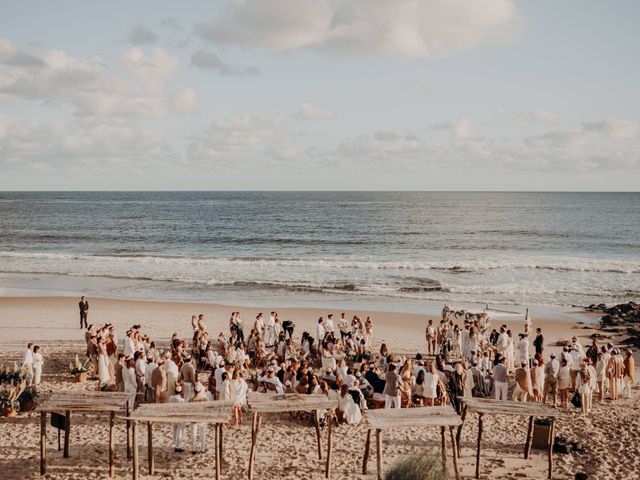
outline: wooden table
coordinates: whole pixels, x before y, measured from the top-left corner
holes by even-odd
[[[472,398],[462,398],[464,405],[462,417],[464,422],[467,411],[478,413],[478,432],[476,458],[476,466],[475,477],[479,479],[480,469],[481,442],[483,430],[483,415],[507,415],[524,416],[529,417],[527,436],[524,451],[524,458],[528,459],[530,454],[534,421],[535,417],[546,417],[550,418],[550,424],[548,442],[548,479],[552,479],[553,461],[552,453],[554,434],[554,426],[555,418],[563,414],[555,408],[539,403],[529,403],[488,399]],[[457,432],[458,444],[462,427],[460,424]]]
[[[118,412],[128,415],[134,404],[136,393],[87,391],[70,393],[59,392],[53,393],[36,409],[40,414],[40,474],[45,476],[47,465],[46,444],[47,414],[54,412],[64,412],[65,418],[64,458],[70,457],[70,444],[71,416],[72,412],[80,413],[109,414],[109,476],[113,478],[115,473],[114,433],[115,417]],[[128,456],[130,451],[130,444],[129,425],[127,425],[127,450]]]
[[[130,416],[124,418],[132,423],[133,450],[132,479],[139,480],[139,463],[137,433],[138,423],[147,423],[148,460],[149,474],[153,475],[155,471],[153,448],[153,424],[159,423],[164,424],[213,424],[215,429],[214,444],[215,466],[215,479],[220,480],[223,449],[223,428],[229,421],[233,402],[225,401],[203,401],[199,402],[182,402],[141,404]]]
[[[368,460],[370,448],[372,430],[376,431],[377,480],[383,480],[382,453],[382,430],[389,429],[412,427],[422,427],[439,426],[441,434],[441,450],[443,469],[447,472],[446,453],[446,429],[449,429],[452,445],[453,461],[456,480],[460,479],[458,460],[458,452],[454,427],[461,425],[463,421],[451,406],[428,407],[395,409],[379,409],[366,411],[365,416],[370,427],[367,432],[362,472],[367,475]]]
[[[252,425],[252,440],[248,471],[248,479],[252,480],[257,444],[257,437],[263,413],[308,412],[314,412],[318,454],[318,458],[322,461],[322,446],[320,426],[320,412],[328,410],[335,410],[338,406],[338,400],[333,400],[325,395],[278,394],[265,394],[253,392],[248,392],[247,399],[249,409],[253,412]],[[328,421],[327,454],[325,472],[325,477],[330,479],[331,471],[332,441],[332,422]]]

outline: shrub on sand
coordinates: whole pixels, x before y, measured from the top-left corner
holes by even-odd
[[[443,469],[441,460],[439,455],[436,455],[431,452],[424,452],[426,453],[400,457],[395,461],[385,476],[385,480],[446,480],[446,473]]]

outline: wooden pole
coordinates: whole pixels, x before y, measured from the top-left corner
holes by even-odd
[[[136,430],[137,422],[132,420],[131,427],[132,452],[133,468],[133,480],[138,480],[139,478],[138,451],[138,446]]]
[[[115,416],[115,412],[110,412],[109,425],[109,477],[112,478],[115,476],[115,463],[114,442],[115,438],[114,437]]]
[[[315,410],[315,425],[317,441],[318,454],[318,458],[322,461],[322,442],[321,438],[320,421],[320,417],[319,410]]]
[[[460,474],[458,462],[458,454],[459,454],[456,436],[454,433],[454,426],[449,427],[452,444],[453,461],[454,467],[455,479],[460,480]]]
[[[552,479],[553,463],[553,451],[554,433],[554,429],[555,419],[551,418],[550,428],[549,428],[548,451],[548,479]]]
[[[328,428],[327,451],[327,456],[326,463],[325,478],[329,479],[331,475],[332,448],[332,418],[328,417]]]
[[[483,414],[479,414],[478,434],[477,441],[476,465],[475,477],[479,479],[480,471],[480,460],[481,444],[481,440],[483,429]]]
[[[131,460],[132,456],[131,447],[131,421],[127,419],[126,424],[126,429],[127,451],[127,460]],[[127,418],[130,416],[130,400],[127,400],[125,408],[125,414]]]
[[[460,455],[461,431],[466,417],[467,409],[466,403],[463,402],[463,408],[461,417],[462,423],[458,426],[456,436],[456,441],[458,452],[458,456]]]
[[[253,479],[253,468],[255,460],[255,456],[257,439],[257,435],[259,427],[259,415],[258,411],[253,413],[252,428],[252,442],[250,452],[249,466],[248,473],[248,479],[251,480]]]
[[[221,475],[221,449],[218,447],[222,440],[221,435],[222,434],[221,429],[221,424],[216,424],[218,425],[214,425],[215,436],[215,442],[214,447],[215,451],[215,455],[216,471],[215,476],[216,480],[219,480]]]
[[[71,415],[71,411],[67,410],[65,413],[65,428],[64,447],[63,458],[70,458],[70,437]]]
[[[40,416],[40,475],[42,476],[46,474],[46,462],[47,464],[46,455],[46,439],[47,417],[47,411],[41,411]]]
[[[441,425],[441,457],[443,469],[444,475],[445,473],[445,478],[448,477],[447,467],[446,454],[446,442],[445,427]]]
[[[149,475],[153,475],[155,470],[153,448],[153,427],[151,422],[147,422],[148,457],[148,461]]]
[[[223,425],[221,422],[217,427],[219,431],[218,440],[218,445],[220,458],[220,462],[222,465],[223,461]]]
[[[365,450],[363,462],[363,467],[362,471],[363,475],[367,474],[368,461],[370,450],[371,433],[371,429],[367,429],[367,434],[365,446]]]
[[[376,445],[377,467],[377,476],[378,480],[383,480],[382,454],[382,445],[381,430],[376,428]]]
[[[524,456],[525,459],[529,459],[531,447],[532,439],[532,434],[534,421],[534,417],[530,416],[529,418],[527,436],[525,445]]]

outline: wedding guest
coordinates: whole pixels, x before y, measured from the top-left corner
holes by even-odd
[[[41,379],[44,362],[42,354],[40,352],[40,347],[36,345],[33,348],[33,370],[34,374],[33,379],[33,385],[37,386],[41,383]]]
[[[624,366],[624,376],[622,381],[621,396],[626,390],[628,398],[632,398],[632,388],[635,383],[635,362],[632,351],[628,348],[623,362]]]
[[[556,356],[553,352],[550,356],[550,361],[545,364],[544,371],[545,376],[544,389],[544,394],[543,403],[547,403],[547,397],[550,397],[552,406],[556,407],[556,399],[558,387],[558,375],[560,368],[560,363],[556,360]]]
[[[400,376],[396,371],[396,365],[393,363],[389,363],[385,378],[386,380],[384,389],[385,401],[384,409],[388,409],[394,407],[398,409],[401,408],[400,388],[402,385],[402,380]]]
[[[177,453],[181,453],[185,451],[182,446],[184,431],[184,424],[173,424],[173,435],[174,451]],[[182,388],[178,385],[175,389],[175,394],[170,396],[167,401],[170,403],[184,403],[185,401],[183,394]]]
[[[80,329],[87,328],[87,324],[89,305],[88,301],[86,300],[84,296],[82,296],[79,303],[80,323]]]

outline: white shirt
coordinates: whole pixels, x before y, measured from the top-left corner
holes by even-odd
[[[317,338],[318,342],[322,342],[324,338],[326,331],[323,325],[324,324],[318,323],[317,328]]]
[[[124,346],[123,353],[126,357],[124,358],[133,357],[136,350],[135,342],[132,338],[128,336],[124,338]]]
[[[331,318],[327,318],[324,323],[325,325],[325,330],[328,332],[333,332],[334,330],[334,326],[333,319]]]
[[[135,362],[135,372],[137,376],[141,376],[144,377],[145,375],[146,367],[146,363],[144,359],[140,358]]]

